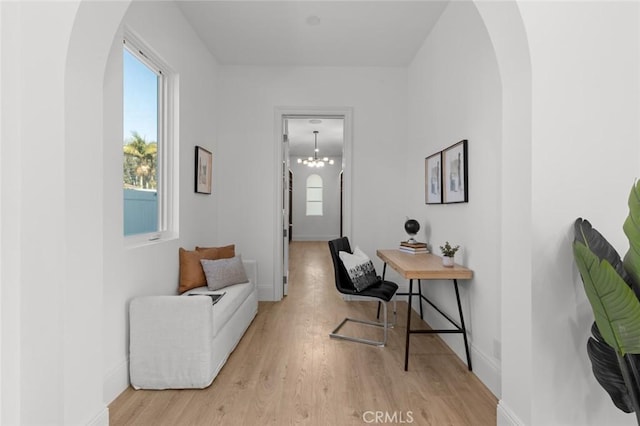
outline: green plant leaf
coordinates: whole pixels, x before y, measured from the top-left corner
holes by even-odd
[[[630,247],[623,260],[624,267],[630,276],[633,283],[634,287],[640,287],[640,184],[635,183],[631,190],[628,201],[629,213],[623,225],[623,229],[629,241]]]
[[[623,262],[620,256],[613,246],[594,228],[588,220],[579,218],[574,222],[575,240],[584,244],[601,260],[607,260],[628,285],[632,286],[633,281],[623,266]],[[640,291],[633,291],[639,296]]]
[[[629,353],[640,354],[640,303],[633,292],[611,265],[608,261],[599,259],[590,249],[581,242],[575,241],[573,245],[574,257],[582,278],[586,294],[590,302],[598,328],[605,342],[621,355]]]
[[[606,390],[616,407],[625,412],[630,413],[634,411],[633,404],[622,375],[615,352],[608,344],[589,338],[587,344],[587,352],[592,365],[592,371],[596,379],[602,387]]]
[[[634,412],[633,399],[622,374],[617,354],[608,344],[604,342],[596,324],[594,322],[591,329],[593,337],[589,338],[587,344],[587,352],[592,365],[592,371],[596,379],[609,395],[616,407],[625,412],[628,413]],[[639,359],[638,355],[629,354],[624,360],[628,363],[630,369],[633,362],[637,369]]]

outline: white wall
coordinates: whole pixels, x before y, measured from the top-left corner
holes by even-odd
[[[83,134],[84,145],[78,151],[80,127],[72,127],[86,98],[96,94],[69,53],[78,48],[82,41],[73,38],[77,16],[85,13],[77,2],[55,3],[31,2],[3,4],[2,47],[2,182],[2,342],[2,424],[82,424],[107,422],[106,407],[102,398],[101,356],[101,270],[102,266],[100,166],[89,160],[100,157],[100,123],[93,120],[101,111],[89,110],[85,120],[98,136],[91,144]],[[107,10],[98,5],[99,21],[95,27],[98,31],[121,17],[121,5],[114,5]],[[92,56],[84,53],[88,69],[105,60],[99,39]],[[86,185],[95,189],[90,200],[81,200],[73,197],[77,190]],[[74,105],[70,102],[74,96],[78,104]]]
[[[2,237],[0,241],[0,286],[2,307],[0,324],[1,330],[2,351],[0,362],[2,409],[0,423],[18,423],[20,416],[21,386],[20,372],[21,368],[20,325],[20,286],[16,285],[20,280],[21,262],[20,218],[21,212],[19,197],[21,186],[21,149],[19,144],[9,144],[4,141],[19,140],[21,132],[20,125],[20,114],[22,107],[18,85],[14,83],[20,80],[20,58],[19,54],[20,26],[18,3],[0,3],[2,18],[0,25],[0,55],[2,56],[0,82],[2,94],[0,98],[0,134],[1,214],[0,218]]]
[[[451,2],[409,67],[409,144],[405,158],[410,216],[419,220],[423,229],[419,238],[430,243],[435,254],[440,255],[439,247],[446,241],[462,246],[455,260],[474,270],[474,279],[460,282],[462,303],[469,334],[474,372],[496,395],[500,395],[500,279],[499,275],[500,255],[500,219],[501,85],[494,51],[483,23],[472,2]],[[468,139],[469,202],[461,204],[425,205],[424,158],[463,139]],[[454,289],[450,282],[429,282],[422,290],[453,318],[458,318]],[[466,362],[463,340],[460,335],[441,335],[459,356]],[[435,328],[450,328],[449,324],[431,309],[425,308],[426,321]]]
[[[322,168],[313,168],[291,161],[291,170],[293,174],[292,223],[292,236],[294,241],[326,241],[340,237],[340,177],[342,157],[332,158],[336,164],[326,166]],[[323,181],[323,216],[306,216],[306,182],[308,177],[313,174],[319,175]]]
[[[533,206],[532,357],[533,383],[531,424],[613,425],[618,424],[635,424],[635,416],[618,410],[594,378],[585,347],[593,317],[572,257],[573,221],[578,217],[588,218],[623,255],[629,246],[621,228],[628,211],[626,204],[631,186],[639,174],[638,162],[640,151],[638,124],[640,114],[638,2],[573,2],[559,3],[532,2],[522,4],[521,8],[531,50],[533,101]]]
[[[518,3],[514,1],[495,2],[473,1],[485,24],[494,48],[500,72],[502,89],[501,160],[502,175],[510,178],[501,180],[501,204],[500,208],[501,224],[500,247],[517,247],[517,250],[502,250],[500,254],[501,302],[501,397],[498,405],[497,420],[498,425],[510,425],[531,424],[531,387],[533,372],[530,367],[532,354],[531,331],[531,298],[532,254],[531,200],[532,196],[531,157],[531,66],[528,42]]]
[[[217,223],[215,198],[193,194],[193,153],[195,144],[215,148],[215,85],[216,63],[192,31],[174,4],[167,2],[135,3],[125,22],[180,74],[179,172],[180,176],[180,239],[130,250],[123,250],[121,170],[121,35],[114,36],[128,5],[124,2],[53,3],[49,2],[3,3],[2,97],[2,305],[2,424],[107,424],[106,404],[127,386],[127,304],[137,294],[175,293],[178,274],[177,246],[216,244],[215,233]],[[92,195],[78,198],[79,193]]]
[[[349,237],[373,258],[376,248],[395,247],[404,236],[405,198],[404,178],[407,94],[406,68],[322,68],[222,67],[219,74],[219,127],[218,151],[214,153],[214,191],[219,198],[219,238],[236,243],[243,254],[258,261],[259,297],[263,300],[274,300],[274,270],[277,257],[273,250],[276,239],[281,237],[275,228],[277,211],[282,207],[276,204],[277,173],[280,162],[275,156],[275,107],[353,107],[353,232]]]
[[[241,251],[259,260],[261,281],[272,287],[275,211],[274,194],[277,159],[273,158],[274,106],[354,106],[353,240],[368,252],[406,238],[401,226],[407,215],[434,226],[424,234],[437,243],[454,234],[439,237],[430,212],[434,207],[421,205],[423,157],[448,143],[418,140],[437,130],[420,131],[415,124],[420,112],[432,104],[415,84],[424,56],[418,56],[408,78],[404,69],[225,68],[219,71],[172,4],[136,5],[128,19],[143,38],[158,42],[158,53],[192,81],[181,81],[183,118],[181,154],[181,240],[125,252],[117,240],[121,197],[112,180],[119,153],[121,129],[114,125],[119,113],[115,96],[117,59],[111,58],[104,84],[104,113],[100,94],[101,72],[87,73],[87,94],[64,80],[81,71],[83,57],[92,68],[106,56],[125,3],[81,4],[82,23],[96,28],[77,28],[77,3],[2,3],[1,49],[1,209],[2,424],[84,424],[101,419],[105,403],[126,381],[126,305],[132,295],[173,291],[177,274],[177,247],[197,244],[237,242]],[[570,253],[571,224],[576,216],[588,217],[622,253],[627,246],[621,230],[627,194],[638,169],[638,12],[636,3],[532,3],[520,4],[530,46],[533,96],[533,158],[529,161],[527,113],[503,120],[501,196],[498,215],[512,232],[501,232],[502,298],[503,367],[502,399],[525,424],[634,424],[633,416],[619,412],[593,378],[584,347],[592,317]],[[503,117],[518,103],[517,81],[527,82],[528,68],[512,67],[508,43],[522,35],[487,10],[513,7],[500,2],[478,5],[498,52],[502,83]],[[492,273],[474,265],[484,244],[458,239],[465,247],[463,261],[477,271],[473,283],[463,296],[473,322],[474,346],[492,359],[486,343],[492,319],[482,331],[473,304],[484,296],[472,293]],[[192,152],[196,143],[211,147],[215,156],[216,178],[213,197],[191,194]],[[442,21],[460,19],[481,39],[474,44],[484,55],[468,52],[488,79],[492,74],[473,12],[453,3]],[[102,172],[86,174],[78,121],[116,142],[103,144],[100,138],[85,140],[90,156],[103,155]],[[442,139],[449,139],[452,121],[460,116],[470,118],[459,126],[487,136],[492,128],[474,129],[474,114],[482,111],[461,109],[442,118]],[[80,185],[94,185],[97,204],[87,208],[66,196]],[[472,203],[451,208],[455,218],[474,208],[474,185],[470,185]],[[156,32],[153,22],[170,23],[170,31]],[[150,18],[142,19],[138,7],[150,7]],[[483,87],[477,81],[459,81],[471,89]],[[153,275],[135,275],[140,263]],[[440,27],[432,36],[442,37],[451,31]],[[456,69],[449,83],[467,75]],[[220,109],[212,116],[206,114],[212,102]],[[465,223],[471,239],[480,231]],[[438,54],[428,39],[423,49]],[[481,152],[469,156],[473,168]],[[477,178],[489,187],[493,177]],[[102,357],[105,371],[94,366]],[[523,182],[522,193],[511,182]],[[407,84],[417,95],[407,97]],[[491,93],[481,93],[494,106]],[[196,65],[185,69],[183,59]],[[80,174],[87,182],[73,181]],[[526,207],[533,202],[533,217]],[[243,128],[247,116],[254,120]]]
[[[216,238],[217,214],[217,181],[212,195],[195,194],[193,189],[195,145],[200,145],[215,153],[217,144],[216,136],[217,122],[214,112],[217,97],[216,84],[218,65],[187,23],[177,6],[171,2],[133,2],[122,23],[153,49],[179,76],[178,170],[179,178],[179,239],[130,249],[124,248],[122,208],[121,166],[122,112],[121,80],[122,58],[121,32],[114,40],[105,77],[105,138],[103,163],[104,171],[104,307],[104,398],[108,403],[128,386],[128,304],[134,296],[149,294],[176,294],[179,273],[178,248],[193,249],[195,245],[207,246],[227,243]]]

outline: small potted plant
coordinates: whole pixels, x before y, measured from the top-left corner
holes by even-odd
[[[453,248],[447,240],[444,246],[440,246],[440,249],[443,255],[443,265],[447,267],[454,267],[454,257],[460,246],[458,244]]]

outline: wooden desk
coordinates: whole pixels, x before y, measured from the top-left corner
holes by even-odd
[[[388,264],[404,278],[409,280],[409,293],[396,293],[400,295],[408,295],[408,308],[406,334],[405,363],[404,368],[407,372],[410,338],[410,334],[457,333],[463,334],[468,368],[471,372],[472,367],[466,331],[457,282],[458,279],[472,279],[473,271],[457,264],[452,267],[443,267],[441,257],[431,254],[408,254],[395,249],[386,250],[377,250],[377,256],[384,261],[383,280],[386,273],[386,268]],[[460,321],[459,325],[421,293],[421,280],[442,280],[452,279],[454,285]],[[456,329],[418,330],[411,330],[410,325],[412,296],[417,294],[420,298],[420,314],[422,319],[422,300],[424,300],[453,325]],[[413,279],[418,279],[419,293],[413,293]]]

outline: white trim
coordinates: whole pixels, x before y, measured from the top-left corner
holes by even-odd
[[[273,298],[273,285],[265,284],[267,285],[263,284],[262,285],[258,284],[257,288],[257,292],[258,300],[261,301],[275,301]]]
[[[274,135],[275,147],[274,151],[275,171],[276,192],[273,209],[279,213],[275,215],[274,232],[274,245],[275,261],[273,295],[271,300],[278,301],[283,298],[282,278],[283,274],[283,254],[282,223],[283,219],[282,202],[282,169],[281,165],[283,152],[282,143],[282,119],[287,116],[323,116],[344,118],[344,134],[342,164],[344,185],[343,194],[344,199],[343,206],[343,234],[348,237],[351,235],[352,223],[352,160],[353,118],[353,107],[276,107],[274,117]]]
[[[505,401],[501,399],[498,404],[497,409],[497,426],[524,426],[524,424],[512,410],[508,406]]]
[[[483,352],[477,348],[474,344],[470,344],[470,348],[473,367],[473,372],[487,388],[491,391],[493,395],[499,398],[501,394],[501,370],[500,365],[498,365],[492,357],[488,356]]]
[[[108,407],[104,407],[87,425],[88,426],[109,426],[109,411]]]
[[[106,404],[110,404],[124,391],[129,387],[129,363],[128,356],[120,361],[117,365],[106,372],[103,378],[103,399]]]
[[[335,234],[337,235],[294,235],[292,239],[292,241],[331,241],[331,240],[339,238],[339,235]]]
[[[2,261],[3,255],[2,246],[0,243],[0,318],[3,317],[2,301],[3,301],[1,288],[3,288],[2,281]],[[2,338],[4,333],[0,327],[0,378],[3,378],[3,351]],[[3,61],[2,58],[3,56],[0,52],[0,99],[2,99],[2,65]],[[0,241],[3,241],[2,236],[2,205],[3,207],[2,197],[0,197]],[[2,109],[2,102],[0,102],[0,141],[5,139],[1,137],[2,133],[3,118]],[[3,417],[2,415],[3,409],[3,394],[2,390],[3,386],[0,386],[0,421]],[[2,12],[3,8],[0,4],[0,26],[2,22]],[[0,46],[2,45],[3,35],[2,31],[0,29]],[[0,172],[0,188],[2,188],[2,175]],[[0,144],[0,154],[2,150],[2,146]],[[2,156],[0,156],[1,161]]]

